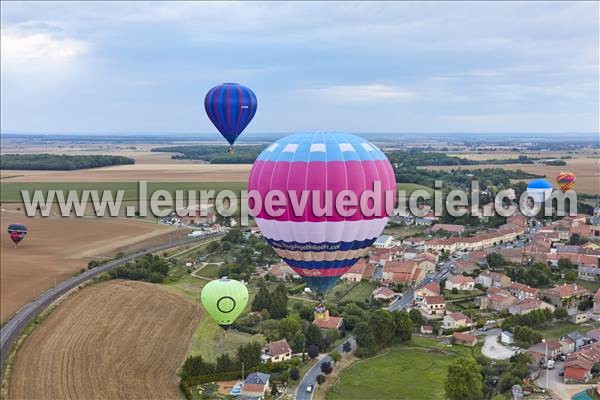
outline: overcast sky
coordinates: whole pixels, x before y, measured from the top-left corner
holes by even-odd
[[[238,82],[254,89],[260,106],[247,132],[343,131],[365,132],[599,132],[599,2],[576,3],[542,2],[395,3],[323,2],[291,3],[239,3],[1,2],[1,132],[96,133],[161,132],[214,132],[203,108],[203,96],[210,87],[223,82]]]

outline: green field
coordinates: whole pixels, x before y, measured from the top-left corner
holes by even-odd
[[[541,333],[544,337],[551,338],[559,338],[569,333],[574,331],[578,331],[583,334],[594,328],[600,327],[600,322],[590,321],[577,325],[571,323],[567,321],[559,321],[552,323],[549,327],[535,328],[535,330]]]
[[[327,400],[351,399],[424,399],[429,400],[444,399],[445,392],[444,387],[448,365],[453,358],[460,356],[476,356],[480,354],[481,345],[474,348],[470,348],[462,346],[448,346],[431,339],[419,337],[413,337],[411,346],[399,346],[381,355],[358,362],[343,371],[338,379],[325,396]]]
[[[42,190],[45,198],[49,190],[62,191],[66,196],[69,190],[76,190],[80,196],[83,190],[92,190],[101,191],[108,190],[113,192],[113,197],[116,197],[116,191],[120,190],[124,191],[123,201],[139,201],[139,182],[46,182],[35,183],[5,182],[0,184],[0,202],[7,203],[22,203],[21,190],[25,190],[29,191],[31,197],[34,190]],[[214,190],[217,192],[228,189],[238,193],[242,190],[247,189],[247,184],[243,182],[201,182],[197,183],[193,182],[147,182],[148,199],[152,193],[157,190],[167,190],[173,197],[176,190],[184,190],[183,196],[187,199],[187,190],[197,190],[196,196],[199,196],[201,190]]]
[[[403,190],[405,191],[407,196],[410,196],[414,191],[419,189],[427,191],[431,197],[433,195],[434,189],[429,187],[418,184],[412,183],[398,183],[397,186],[398,190]]]
[[[205,277],[212,278],[216,278],[218,277],[218,273],[221,266],[221,265],[213,263],[209,263],[211,264],[207,264],[198,271],[197,274],[198,275]]]
[[[370,298],[372,292],[375,288],[376,284],[372,282],[364,281],[357,283],[340,280],[334,287],[327,292],[324,300],[335,303],[343,301],[350,301],[363,302]]]

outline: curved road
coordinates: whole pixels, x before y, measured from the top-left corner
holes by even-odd
[[[215,237],[224,236],[224,233],[217,233],[195,238],[191,238],[158,246],[133,253],[124,257],[104,263],[92,269],[70,278],[49,289],[43,293],[33,301],[20,309],[4,324],[0,330],[0,376],[4,375],[4,366],[6,359],[10,353],[13,345],[22,332],[26,325],[30,322],[44,310],[53,302],[69,291],[91,279],[105,272],[125,264],[142,256],[201,240]]]
[[[331,362],[333,361],[329,355],[322,358],[309,370],[307,372],[302,379],[297,389],[295,396],[295,400],[312,400],[313,394],[316,387],[316,379],[319,374],[321,374],[321,370],[320,367],[322,362],[327,361]],[[348,341],[350,342],[353,351],[356,347],[355,337],[350,337],[338,346],[335,348],[344,356],[343,348],[343,344]],[[311,392],[307,392],[306,389],[309,384],[313,384],[313,389]]]

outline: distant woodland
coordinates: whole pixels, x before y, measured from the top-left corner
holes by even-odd
[[[133,159],[121,156],[97,155],[69,155],[47,154],[5,154],[0,157],[0,169],[21,170],[73,170],[94,168],[135,163]]]
[[[233,154],[228,154],[226,146],[220,146],[200,145],[198,146],[177,146],[153,148],[151,151],[156,152],[167,152],[180,153],[172,156],[172,159],[179,159],[202,160],[212,164],[248,164],[253,163],[256,158],[266,146],[236,146]]]

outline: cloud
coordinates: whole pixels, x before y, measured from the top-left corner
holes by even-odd
[[[407,101],[416,99],[418,97],[416,93],[398,87],[381,84],[363,84],[361,85],[340,85],[330,86],[301,90],[300,92],[329,102],[338,103],[359,103],[385,101]]]
[[[20,68],[48,66],[48,64],[64,64],[74,60],[88,52],[89,47],[86,42],[73,38],[59,36],[54,32],[27,31],[11,28],[3,28],[1,36],[1,52],[2,68],[16,67]]]

